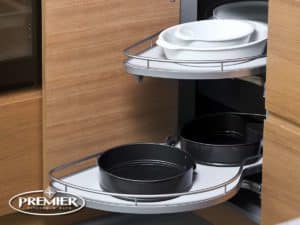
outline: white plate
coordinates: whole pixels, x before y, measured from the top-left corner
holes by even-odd
[[[203,48],[210,48],[230,46],[243,44],[249,42],[251,35],[254,31],[253,25],[244,21],[227,19],[213,20],[204,20],[193,22],[181,24],[176,31],[175,35],[178,39],[182,41],[182,45],[190,47]]]
[[[213,17],[217,19],[234,19],[253,20],[262,22],[267,23],[268,7],[268,3],[265,1],[244,1],[242,2],[238,2],[225,4],[218,7],[214,9],[213,13]]]
[[[225,60],[242,58],[259,56],[263,54],[265,50],[267,38],[268,28],[265,23],[249,21],[254,27],[255,31],[251,38],[250,42],[245,44],[240,45],[215,48],[201,48],[187,47],[179,44],[178,40],[175,36],[176,31],[180,25],[173,26],[163,31],[156,42],[158,46],[162,47],[167,58],[175,60]]]

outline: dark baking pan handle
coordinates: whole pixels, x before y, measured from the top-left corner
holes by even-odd
[[[262,185],[256,182],[247,180],[248,179],[243,179],[245,176],[258,173],[262,171],[262,164],[259,164],[253,167],[247,168],[243,170],[242,178],[241,187],[242,189],[246,189],[253,192],[258,193],[260,197],[261,195],[261,189]],[[246,159],[243,161],[243,165],[247,165],[247,162],[252,161],[256,161],[263,157],[262,156],[260,153],[259,155],[250,157]]]
[[[172,146],[176,146],[179,142],[178,138],[174,136],[169,136],[165,139],[167,140],[165,141],[167,145]]]
[[[173,136],[170,136],[166,138],[166,144],[170,146],[175,147],[179,142],[178,138]],[[196,164],[194,161],[193,167],[194,171],[196,168]]]
[[[235,112],[228,112],[226,113],[231,113],[237,115],[248,119],[248,121],[259,122],[263,122],[266,118],[266,114],[251,113]]]
[[[262,158],[262,155],[261,154],[257,154],[259,155],[252,156],[245,159],[242,163],[242,165],[246,165],[250,163],[248,162],[254,161],[258,161],[258,159]]]
[[[260,164],[255,165],[257,166],[248,167],[250,168],[245,168],[243,171],[243,177],[249,175],[258,173],[262,171],[262,165]],[[248,164],[250,163],[248,162],[257,162],[261,157],[262,159],[262,154],[257,154],[259,155],[249,157],[244,160],[242,164],[242,166],[244,166]]]
[[[256,182],[248,180],[243,180],[241,183],[241,188],[247,190],[251,191],[259,195],[259,197],[261,197],[262,185]]]
[[[247,126],[249,129],[259,131],[263,136],[263,125],[264,121],[266,118],[266,114],[251,113],[235,112],[228,112],[231,113],[245,119],[247,124]],[[260,147],[260,151],[258,151],[260,154],[262,145]]]

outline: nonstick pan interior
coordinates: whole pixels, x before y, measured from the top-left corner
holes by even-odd
[[[184,167],[176,165],[176,164],[164,162],[163,161],[147,160],[135,160],[137,161],[132,161],[126,162],[115,167],[109,169],[108,172],[115,175],[119,177],[122,177],[126,179],[137,180],[149,181],[153,181],[170,178],[171,177],[176,176],[181,173],[185,171]]]
[[[111,192],[129,194],[162,194],[183,192],[188,190],[192,187],[193,170],[194,162],[189,154],[177,148],[166,145],[154,144],[132,144],[117,147],[107,151],[98,158],[98,162],[100,173],[100,186],[105,190]]]

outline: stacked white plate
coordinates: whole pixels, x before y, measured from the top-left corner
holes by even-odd
[[[268,11],[268,5],[267,1],[237,1],[239,2],[228,3],[221,5],[217,7],[213,10],[213,18],[220,19],[231,19],[250,20],[258,21],[262,22],[267,23]]]
[[[157,45],[163,48],[165,54],[168,59],[177,60],[205,61],[210,60],[220,61],[260,56],[264,53],[266,45],[268,29],[266,24],[260,22],[240,20],[224,19],[210,20],[205,20],[177,25],[164,30],[159,36],[157,41]]]

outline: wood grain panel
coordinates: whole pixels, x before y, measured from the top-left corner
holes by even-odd
[[[14,93],[1,94],[0,99],[0,144],[1,148],[0,155],[0,169],[1,173],[0,180],[0,215],[3,215],[12,212],[8,205],[8,201],[12,196],[21,192],[40,189],[42,184],[42,164],[41,160],[42,156],[42,113],[41,90],[24,90]]]
[[[300,174],[299,176],[300,168],[300,127],[294,125],[278,118],[276,116],[270,115],[265,123],[264,144],[264,155],[263,178],[263,225],[273,225],[300,216]]]
[[[241,211],[235,208],[231,205],[226,203],[225,204],[221,204],[213,207],[196,211],[196,214],[200,215],[201,217],[210,223],[214,225],[255,225],[255,223],[250,220],[245,214],[241,213]]]
[[[298,124],[300,124],[300,67],[300,21],[299,17],[300,13],[300,1],[296,0],[271,0],[269,3],[269,32],[268,53],[267,76],[267,97],[266,101],[268,109],[279,116]]]
[[[172,134],[176,125],[176,82],[165,80],[146,79],[143,85],[138,85],[134,80],[124,72],[122,50],[130,44],[167,26],[178,22],[179,6],[179,1],[172,3],[168,0],[156,0],[150,1],[130,0],[126,1],[120,0],[55,0],[47,1],[43,0],[44,20],[44,114],[44,172],[57,165],[95,152],[102,151],[114,145],[139,141],[162,141],[168,135]]]
[[[19,213],[15,213],[3,216],[0,217],[0,225],[63,225],[70,225],[79,224],[85,222],[103,215],[104,213],[105,212],[100,212],[97,210],[93,210],[84,208],[84,209],[72,214],[61,216],[35,216],[27,215]]]

